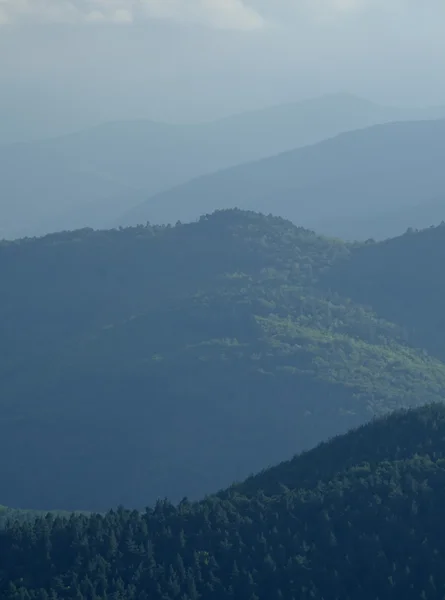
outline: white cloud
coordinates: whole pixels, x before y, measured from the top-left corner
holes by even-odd
[[[335,19],[347,19],[351,16],[360,16],[369,13],[377,14],[381,17],[397,14],[404,19],[413,13],[423,15],[445,13],[445,0],[430,0],[426,3],[420,3],[416,0],[335,0],[0,0],[0,25],[26,20],[34,22],[104,22],[127,23],[142,19],[160,19],[200,24],[223,29],[254,30],[263,28],[266,23],[279,23],[297,28],[307,19],[315,23]]]
[[[199,24],[221,29],[254,30],[263,28],[266,24],[279,23],[296,28],[308,20],[314,23],[361,16],[369,12],[377,13],[381,16],[398,14],[402,17],[418,11],[418,0],[329,0],[0,0],[0,25],[28,20],[34,22],[58,22],[97,23],[102,22],[129,23],[143,19],[159,19]],[[444,0],[429,0],[428,7],[422,5],[422,13],[435,12],[441,7],[443,15],[445,4]]]
[[[0,8],[0,26],[3,25],[7,24],[9,23],[9,19],[8,15],[5,10],[1,7]]]
[[[217,28],[247,30],[262,28],[265,23],[259,13],[245,4],[240,0],[141,0],[146,15],[153,18],[168,18],[188,22],[207,24]]]
[[[22,21],[71,23],[82,22],[104,22],[129,23],[141,18],[166,19],[199,24],[225,29],[252,30],[262,28],[265,24],[263,19],[259,13],[245,4],[243,0],[0,0],[0,25]]]
[[[4,14],[6,23],[12,23],[20,19],[33,19],[49,21],[71,21],[77,18],[79,12],[77,7],[71,2],[67,0],[0,0],[0,11]]]

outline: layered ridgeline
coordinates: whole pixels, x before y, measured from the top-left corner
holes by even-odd
[[[352,240],[383,239],[402,234],[409,227],[421,228],[439,224],[445,215],[445,173],[442,166],[445,149],[445,120],[424,121],[387,123],[344,133],[318,143],[198,178],[147,199],[144,203],[130,211],[115,223],[120,225],[150,222],[170,222],[177,219],[189,220],[217,209],[236,207],[273,214],[289,219],[298,225],[308,227],[326,235]]]
[[[0,463],[3,505],[37,509],[103,510],[121,504],[138,508],[167,495],[173,502],[185,495],[196,499],[380,414],[399,407],[441,400],[445,389],[445,367],[438,357],[427,355],[428,335],[421,350],[408,322],[384,320],[378,313],[346,298],[352,295],[341,274],[329,281],[329,274],[353,265],[363,248],[325,239],[281,219],[238,211],[221,211],[192,224],[173,227],[144,227],[98,232],[85,230],[0,245],[1,292],[0,297],[0,454],[8,458]],[[408,245],[423,236],[435,237],[424,252],[444,253],[445,241],[433,230],[402,239]],[[424,294],[437,284],[421,272]],[[365,264],[361,276],[366,279]]]
[[[394,120],[445,117],[445,107],[427,110],[410,110],[387,108],[347,94],[337,94],[245,113],[214,122],[192,125],[178,125],[141,120],[107,123],[72,134],[28,143],[0,145],[0,237],[14,238],[88,226],[101,228],[112,226],[122,214],[154,194],[204,174],[320,141],[340,132]],[[54,134],[44,133],[40,137],[44,138]],[[209,212],[212,207],[206,207],[203,212]]]
[[[441,404],[393,415],[345,435],[200,503],[191,503],[184,499],[177,507],[164,500],[142,513],[120,509],[104,515],[39,518],[33,525],[13,523],[0,533],[1,572],[0,593],[3,600],[172,600],[179,598],[186,600],[280,600],[284,599],[365,600],[402,598],[432,600],[443,597],[445,586],[445,529],[443,515],[445,496],[445,409]]]
[[[88,226],[99,228],[121,225],[195,218],[216,208],[229,208],[240,203],[228,197],[223,188],[211,187],[206,205],[192,197],[187,199],[188,213],[181,216],[179,208],[162,200],[166,207],[152,205],[127,216],[127,211],[139,205],[155,194],[186,182],[195,177],[325,140],[340,133],[387,122],[445,118],[445,106],[423,110],[385,107],[347,94],[336,94],[245,113],[214,122],[191,125],[175,125],[144,120],[107,123],[72,134],[35,142],[2,145],[2,127],[11,125],[11,120],[6,118],[0,125],[0,238],[14,238]],[[397,148],[396,154],[403,153],[410,144],[419,154],[417,160],[426,159],[432,142],[412,139]],[[423,200],[430,199],[429,191],[434,185],[434,175],[426,174],[422,186]],[[281,195],[280,184],[269,177],[266,188],[269,197]],[[412,214],[406,226],[430,225],[435,219],[422,223],[422,215]],[[325,165],[322,159],[316,166],[316,181],[321,181]],[[246,209],[265,210],[258,199]],[[54,118],[52,114],[42,137],[48,137]],[[393,159],[385,153],[383,161],[391,167]],[[248,190],[245,185],[237,190],[246,196]],[[295,201],[283,198],[283,208]],[[390,205],[384,202],[385,209],[397,208],[394,202]],[[288,172],[284,181],[292,181],[292,172]],[[361,196],[368,187],[367,182],[360,190]],[[24,116],[21,110],[20,123],[22,127]],[[278,214],[289,217],[288,210]],[[215,195],[223,193],[223,202]],[[300,214],[296,224],[303,224]],[[347,163],[350,156],[341,154]],[[360,153],[359,145],[354,151]]]

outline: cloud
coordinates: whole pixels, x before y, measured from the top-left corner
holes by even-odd
[[[217,28],[247,30],[262,28],[266,24],[259,13],[245,4],[240,0],[142,0],[141,4],[147,16],[154,18],[168,18],[185,22],[192,22],[210,25]]]
[[[245,30],[257,30],[273,24],[297,29],[307,23],[333,22],[363,16],[373,12],[381,17],[398,15],[403,18],[413,12],[418,12],[418,0],[327,0],[0,0],[0,25],[26,21],[34,23],[40,22],[61,23],[129,23],[149,19],[153,20],[157,19],[198,24],[220,29]],[[422,13],[437,12],[440,5],[443,15],[445,4],[444,0],[429,0],[428,6],[422,6]]]
[[[1,7],[0,8],[0,26],[3,25],[7,24],[9,23],[9,19],[8,15],[5,10]]]
[[[2,13],[6,23],[12,23],[22,19],[29,19],[51,21],[71,21],[76,19],[79,13],[78,9],[72,2],[65,0],[0,0],[0,13]]]
[[[95,23],[102,22],[129,23],[141,19],[165,19],[188,23],[194,23],[224,29],[253,30],[263,28],[266,22],[257,11],[245,4],[243,0],[0,0],[0,25],[25,21],[59,23]]]

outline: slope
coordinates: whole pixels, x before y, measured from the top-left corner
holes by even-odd
[[[441,195],[445,182],[445,175],[442,165],[445,148],[445,120],[391,123],[342,134],[314,145],[196,179],[173,189],[155,196],[123,216],[120,222],[131,223],[187,221],[195,218],[204,212],[233,207],[274,213],[322,233],[347,239],[379,238],[388,235],[388,229],[380,227],[372,220],[386,212],[401,213]],[[402,216],[390,229],[391,235],[401,234],[406,229]],[[434,225],[443,219],[443,206],[439,205],[432,215]]]
[[[67,511],[51,511],[51,514],[46,511],[42,511],[26,510],[14,509],[0,505],[0,529],[7,527],[12,523],[33,523],[38,517],[45,517],[49,514],[56,516],[69,518],[74,513]],[[74,514],[90,514],[85,512],[84,513],[76,511]]]
[[[116,194],[119,196],[134,193],[134,188],[118,181],[112,176],[104,175],[94,171],[86,165],[68,163],[63,157],[54,152],[41,148],[37,149],[25,144],[18,144],[11,146],[0,146],[0,239],[43,233],[50,227],[65,229],[70,223],[74,226],[85,225],[81,218],[67,221],[66,216],[76,206],[81,213],[89,209],[90,204],[98,203]]]
[[[403,329],[319,286],[320,277],[350,251],[345,244],[320,237],[283,220],[240,211],[222,211],[189,225],[170,227],[143,227],[104,232],[85,230],[0,245],[0,267],[4,289],[0,299],[0,453],[14,458],[0,465],[5,505],[39,508],[102,510],[120,503],[136,507],[166,495],[176,500],[185,493],[194,499],[318,442],[395,408],[441,399],[445,388],[445,364],[405,344]]]
[[[242,488],[192,504],[185,499],[176,507],[164,500],[144,513],[126,511],[121,508],[104,516],[38,519],[33,526],[15,524],[0,533],[0,549],[3,558],[0,591],[4,600],[60,598],[82,600],[121,598],[128,600],[224,599],[293,600],[299,598],[364,600],[399,598],[432,600],[441,597],[444,588],[445,533],[442,516],[445,496],[445,412],[443,406],[431,406],[420,410],[399,414],[350,433],[269,472],[270,482],[279,492],[269,497],[259,489],[251,489],[245,496]],[[307,464],[317,465],[316,478],[308,474]],[[289,487],[278,486],[284,478]],[[324,464],[330,467],[321,475]]]
[[[412,345],[422,346],[441,358],[445,358],[445,343],[443,337],[445,322],[442,300],[445,290],[443,274],[443,267],[445,256],[445,228],[442,222],[440,226],[419,231],[409,230],[402,236],[379,243],[369,243],[353,247],[349,255],[345,255],[346,260],[338,262],[330,273],[325,274],[323,285],[327,288],[342,290],[342,293],[358,302],[372,307],[382,316],[404,327],[406,337]]]
[[[403,210],[389,206],[370,213],[348,218],[346,229],[343,223],[344,219],[335,218],[329,219],[329,227],[347,233],[353,231],[355,239],[368,240],[373,236],[379,240],[389,239],[395,235],[399,235],[410,229],[423,229],[437,225],[442,222],[445,216],[445,196],[441,193],[432,197],[420,196],[417,204],[404,207]]]
[[[323,140],[340,132],[394,120],[445,116],[445,109],[413,111],[383,107],[347,94],[339,94],[252,112],[209,123],[193,125],[176,125],[143,121],[127,121],[103,124],[85,131],[39,142],[0,146],[0,235],[9,238],[88,226],[102,228],[116,223],[125,211],[140,204],[150,196],[201,175]]]

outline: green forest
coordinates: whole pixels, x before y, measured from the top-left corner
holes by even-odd
[[[8,506],[36,510],[104,511],[119,505],[139,510],[165,497],[175,504],[185,496],[195,501],[265,468],[393,410],[442,401],[445,387],[445,352],[441,301],[445,286],[441,268],[445,254],[445,226],[412,232],[387,242],[351,244],[322,237],[282,219],[238,210],[224,210],[205,216],[192,224],[171,226],[143,226],[105,231],[82,230],[0,243],[2,290],[0,297],[0,445],[1,503]]]
[[[445,1],[293,0],[0,0],[0,600],[445,600],[445,245]]]
[[[118,508],[103,514],[61,516],[48,514],[25,522],[10,520],[0,534],[0,593],[2,600],[273,600],[432,599],[442,598],[445,590],[445,533],[443,513],[445,498],[445,407],[440,403],[421,408],[402,411],[376,420],[215,495],[194,503],[185,498],[176,505],[162,499],[143,512]]]

